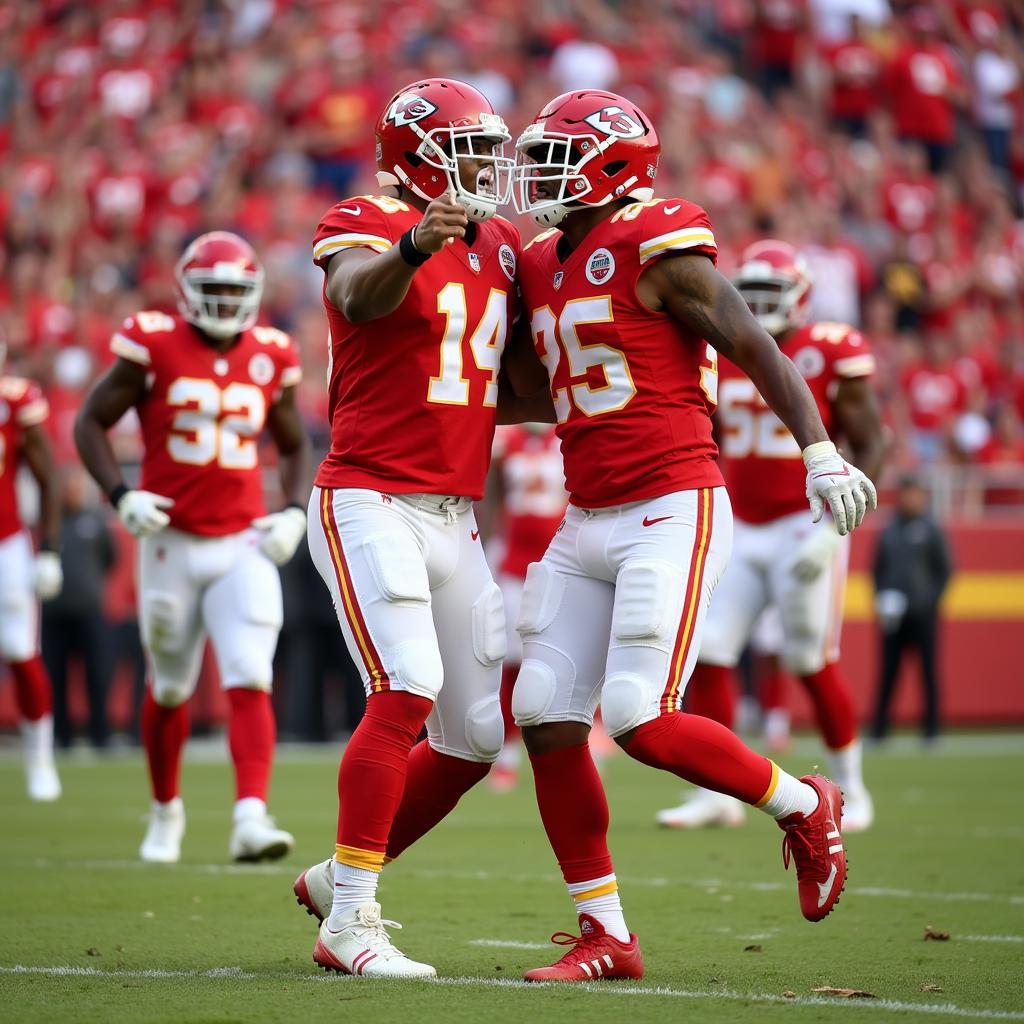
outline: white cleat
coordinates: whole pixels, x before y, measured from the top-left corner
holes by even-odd
[[[279,859],[289,853],[294,845],[294,838],[291,833],[278,828],[273,818],[265,814],[247,816],[237,819],[234,823],[229,843],[229,854],[234,861],[253,862]]]
[[[185,814],[183,802],[179,796],[166,803],[153,801],[147,831],[140,848],[139,855],[143,861],[155,863],[177,863],[180,859],[181,842],[185,833]]]
[[[332,931],[327,920],[323,920],[313,952],[313,961],[326,970],[372,978],[421,979],[437,977],[434,967],[411,960],[392,944],[386,928],[402,928],[397,922],[382,920],[380,904],[372,901],[355,907],[344,916],[340,931]]]
[[[27,787],[27,792],[30,800],[40,802],[54,802],[61,796],[62,788],[52,755],[28,759],[25,766]]]
[[[329,916],[333,905],[334,884],[334,859],[330,858],[305,870],[295,879],[293,891],[299,904],[305,908],[307,913],[322,922]]]
[[[845,788],[843,794],[844,801],[841,828],[844,833],[863,832],[870,828],[874,820],[874,810],[872,798],[864,786]]]
[[[693,797],[676,807],[660,811],[656,815],[657,823],[663,827],[680,829],[712,827],[738,827],[743,825],[745,820],[745,812],[743,804],[735,798],[706,789],[698,789]]]

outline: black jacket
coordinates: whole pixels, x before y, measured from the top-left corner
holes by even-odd
[[[930,614],[934,612],[952,573],[952,563],[946,539],[937,523],[928,516],[906,518],[898,513],[881,533],[875,555],[873,573],[876,592],[895,589],[907,597],[907,615]]]

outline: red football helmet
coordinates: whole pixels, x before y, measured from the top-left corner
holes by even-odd
[[[264,285],[264,272],[252,247],[238,235],[223,231],[214,231],[199,236],[187,248],[175,267],[175,275],[180,289],[179,310],[186,319],[211,337],[220,338],[232,337],[253,326],[257,318]]]
[[[548,103],[517,140],[514,199],[518,213],[530,213],[540,226],[556,225],[572,210],[585,206],[598,207],[622,196],[645,202],[652,199],[660,152],[660,142],[649,118],[639,107],[617,94],[595,90],[566,92]]]
[[[404,186],[428,202],[453,191],[471,220],[484,221],[493,216],[499,205],[509,202],[513,159],[503,156],[503,146],[512,138],[505,124],[482,94],[467,84],[449,79],[433,78],[412,83],[401,90],[388,102],[377,123],[376,138],[377,179],[380,186]],[[464,187],[459,174],[459,160],[467,158],[485,162],[471,190]]]
[[[783,241],[769,239],[753,243],[743,253],[740,266],[734,278],[734,283],[755,316],[768,333],[777,338],[789,331],[803,326],[807,320],[812,281],[806,262],[793,246]]]

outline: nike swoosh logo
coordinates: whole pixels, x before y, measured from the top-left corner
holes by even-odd
[[[339,206],[338,208],[340,212],[349,214],[355,216],[361,215],[361,208],[355,207],[349,207]]]
[[[645,527],[649,527],[661,522],[671,519],[674,516],[670,515],[669,516],[659,517],[651,519],[645,516],[642,525]]]
[[[832,890],[837,872],[837,865],[833,862],[830,873],[826,881],[818,883],[819,893],[818,909],[824,906]]]
[[[844,467],[843,472],[827,472],[815,474],[811,479],[816,479],[830,476],[837,477],[850,477],[849,467]]]
[[[667,206],[663,208],[665,215],[671,215],[677,212],[681,208],[681,204],[677,204],[677,205],[670,207]]]
[[[478,539],[479,535],[479,531],[471,531],[471,538],[474,542]]]

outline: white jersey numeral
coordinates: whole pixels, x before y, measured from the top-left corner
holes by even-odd
[[[731,378],[721,383],[721,401],[717,418],[721,428],[721,451],[728,458],[742,458],[752,455],[764,458],[790,459],[802,457],[800,447],[789,431],[775,413],[765,405],[751,380],[744,378]]]
[[[623,409],[632,399],[636,390],[624,352],[604,343],[587,343],[581,340],[577,330],[580,326],[613,322],[611,295],[568,301],[557,319],[548,305],[534,310],[531,317],[531,326],[535,346],[547,368],[550,380],[554,381],[563,350],[567,359],[569,376],[582,379],[564,388],[552,389],[557,420],[560,424],[568,419],[572,404],[585,415],[591,417]],[[587,378],[591,367],[599,368],[604,378],[604,383],[594,387]]]
[[[430,378],[427,393],[427,401],[434,404],[469,405],[470,381],[464,375],[464,340],[468,325],[468,312],[464,286],[460,283],[450,282],[438,293],[437,310],[447,318],[441,342],[438,375]],[[491,377],[486,383],[482,405],[486,407],[496,407],[498,393],[497,376],[507,334],[507,292],[491,288],[483,315],[469,338],[469,349],[475,365],[481,370],[490,371]]]
[[[175,462],[203,467],[215,461],[225,469],[244,470],[255,468],[257,464],[257,447],[255,439],[263,428],[266,415],[266,402],[262,391],[253,385],[233,381],[222,390],[213,380],[183,377],[175,380],[167,390],[167,404],[180,410],[174,416],[167,442],[168,451]]]

